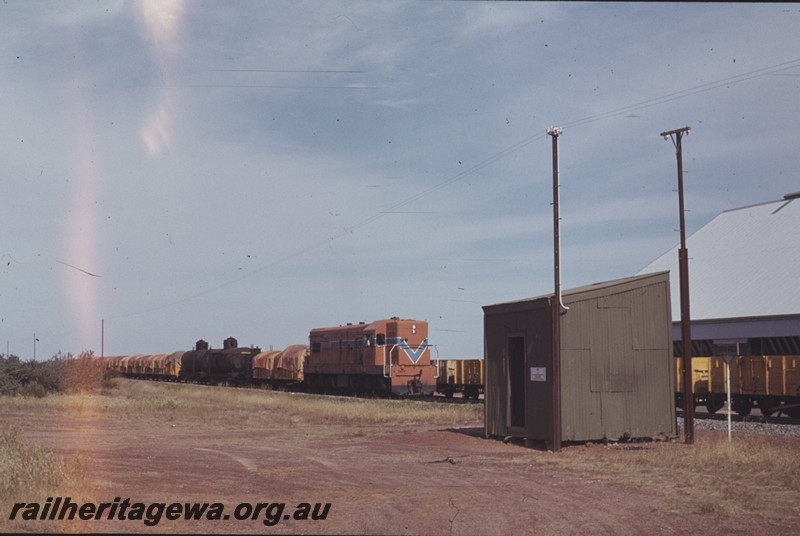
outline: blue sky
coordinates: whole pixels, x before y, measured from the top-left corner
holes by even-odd
[[[482,306],[546,293],[552,289],[552,178],[550,126],[561,126],[562,277],[565,288],[633,275],[672,247],[679,240],[675,151],[658,133],[690,125],[684,144],[687,226],[690,234],[725,209],[777,199],[800,189],[798,141],[800,78],[799,4],[496,2],[248,2],[244,1],[38,2],[11,0],[0,5],[0,135],[2,203],[0,234],[0,351],[31,358],[35,333],[37,357],[101,349],[101,320],[105,321],[105,355],[167,352],[189,348],[202,337],[218,348],[227,336],[264,348],[307,342],[309,329],[396,316],[429,320],[431,340],[442,359],[482,357]]]

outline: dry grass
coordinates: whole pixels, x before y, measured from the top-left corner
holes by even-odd
[[[50,411],[62,411],[72,416],[91,415],[123,416],[127,419],[155,419],[168,422],[177,420],[202,422],[208,425],[234,426],[243,421],[252,423],[267,422],[275,424],[286,423],[369,425],[419,425],[458,426],[483,421],[483,407],[477,404],[436,404],[403,400],[365,399],[324,396],[251,389],[238,389],[187,384],[173,384],[120,379],[117,388],[101,395],[93,394],[54,395],[42,399],[26,397],[4,397],[1,402],[10,409],[46,409]]]
[[[332,448],[347,444],[348,438],[437,428],[480,426],[484,413],[481,405],[433,404],[391,400],[367,400],[292,394],[283,392],[122,380],[117,388],[102,394],[53,395],[44,398],[0,397],[0,413],[19,414],[25,423],[52,422],[68,416],[73,422],[126,423],[134,430],[156,430],[171,422],[179,432],[174,438],[192,439],[183,430],[209,430],[239,446],[245,443],[244,430],[292,430],[272,440],[289,452],[295,440],[306,446],[319,440]],[[731,445],[724,434],[709,433],[698,437],[694,446],[677,443],[636,443],[607,446],[590,444],[566,447],[558,454],[522,449],[487,455],[487,463],[499,463],[515,474],[519,464],[542,466],[581,482],[594,482],[618,489],[648,491],[648,495],[659,496],[658,511],[681,516],[688,512],[704,518],[785,518],[800,512],[800,450],[795,443],[761,436],[735,436]],[[79,489],[82,461],[58,458],[20,437],[19,429],[5,432],[0,443],[0,486],[0,496],[11,497],[50,495],[63,488]],[[220,439],[202,446],[218,450],[224,446]]]
[[[381,434],[401,426],[456,426],[480,422],[483,408],[478,405],[435,404],[405,401],[340,398],[271,391],[140,381],[120,379],[116,388],[100,394],[87,393],[53,394],[42,398],[31,396],[0,396],[0,404],[9,415],[19,415],[28,428],[13,426],[7,430],[0,428],[0,511],[6,513],[9,505],[19,501],[43,501],[45,497],[61,495],[76,497],[92,486],[84,481],[85,457],[79,456],[69,459],[55,455],[22,436],[24,431],[35,436],[46,430],[31,430],[37,423],[68,422],[77,429],[89,430],[107,423],[130,423],[133,430],[156,430],[172,426],[185,430],[232,431],[231,441],[241,443],[241,430],[305,428],[309,430],[329,430],[339,425],[351,431],[351,436]],[[12,522],[0,515],[0,531],[52,531],[55,527],[44,522]],[[58,525],[55,530],[80,530],[79,525]],[[219,441],[212,446],[221,449]]]
[[[83,484],[86,471],[87,459],[80,455],[66,459],[23,439],[19,427],[13,425],[5,429],[0,429],[0,512],[0,532],[20,533],[24,532],[43,533],[53,531],[52,523],[37,521],[8,520],[8,514],[11,507],[15,502],[42,501],[46,498],[61,495],[76,497],[75,491]],[[61,526],[60,531],[74,531],[79,529]]]
[[[85,473],[86,460],[79,456],[70,460],[66,460],[36,445],[25,441],[18,426],[12,426],[5,430],[0,430],[0,501],[4,504],[12,497],[23,491],[33,496],[51,493],[55,490],[64,489],[82,482]]]
[[[762,436],[736,436],[731,444],[724,435],[704,437],[690,446],[678,443],[621,444],[607,447],[596,445],[567,448],[562,456],[539,457],[539,461],[602,482],[627,483],[642,489],[657,488],[667,491],[664,508],[675,513],[688,512],[712,516],[758,515],[766,517],[784,517],[788,509],[800,509],[800,451],[794,445]]]
[[[67,418],[72,422],[128,422],[156,428],[177,423],[182,427],[215,430],[263,429],[304,426],[345,426],[355,434],[364,435],[373,431],[377,433],[389,428],[422,426],[457,427],[482,422],[483,410],[481,405],[438,404],[398,400],[344,398],[263,390],[152,382],[120,379],[117,388],[102,393],[56,394],[42,398],[22,396],[0,397],[0,404],[9,412],[56,417],[64,423]],[[13,438],[19,439],[19,430],[15,430]]]

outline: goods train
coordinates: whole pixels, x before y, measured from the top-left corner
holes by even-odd
[[[266,384],[271,386],[329,392],[390,394],[402,396],[432,395],[436,388],[436,367],[432,364],[427,322],[393,317],[387,320],[310,330],[309,345],[294,345],[280,351],[263,351],[259,348],[239,347],[236,338],[226,338],[222,349],[211,349],[206,341],[199,340],[192,351],[181,351],[167,354],[102,357],[101,366],[106,370],[115,370],[125,376],[178,381],[237,385]]]
[[[309,345],[294,345],[278,351],[239,347],[235,338],[225,340],[222,349],[210,349],[207,342],[199,340],[192,351],[180,351],[169,354],[139,355],[100,358],[104,369],[117,371],[125,376],[179,381],[247,385],[251,384],[319,392],[389,394],[405,396],[440,394],[450,398],[459,392],[464,398],[478,399],[484,388],[484,360],[432,360],[427,322],[393,317],[386,320],[310,330]],[[756,406],[764,416],[783,414],[800,419],[800,356],[736,356],[731,362],[731,409],[744,417]],[[692,357],[693,395],[695,406],[705,406],[711,414],[723,407],[727,399],[725,359],[719,357]],[[675,406],[682,407],[681,357],[676,357]]]

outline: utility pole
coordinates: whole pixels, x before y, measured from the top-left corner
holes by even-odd
[[[684,417],[685,439],[686,444],[692,444],[694,440],[694,407],[692,377],[692,358],[689,290],[688,252],[686,245],[684,197],[683,188],[682,137],[690,131],[690,127],[686,126],[682,128],[660,133],[664,139],[671,138],[676,150],[677,163],[681,245],[679,251],[680,298],[681,306],[682,368],[682,382]]]
[[[558,137],[563,129],[556,127],[551,127],[546,131],[552,138],[553,178],[553,210],[554,232],[554,296],[551,303],[552,353],[552,412],[551,447],[554,452],[560,451],[562,434],[561,419],[561,394],[560,375],[561,307],[560,256],[560,211],[559,207],[560,193],[558,147]]]

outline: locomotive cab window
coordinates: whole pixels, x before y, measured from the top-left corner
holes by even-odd
[[[312,342],[311,347],[311,352],[314,353],[319,353],[321,350],[321,343],[319,342]]]
[[[386,338],[385,334],[381,333],[377,333],[379,334],[376,334],[376,342],[377,346],[385,346],[386,342]]]

